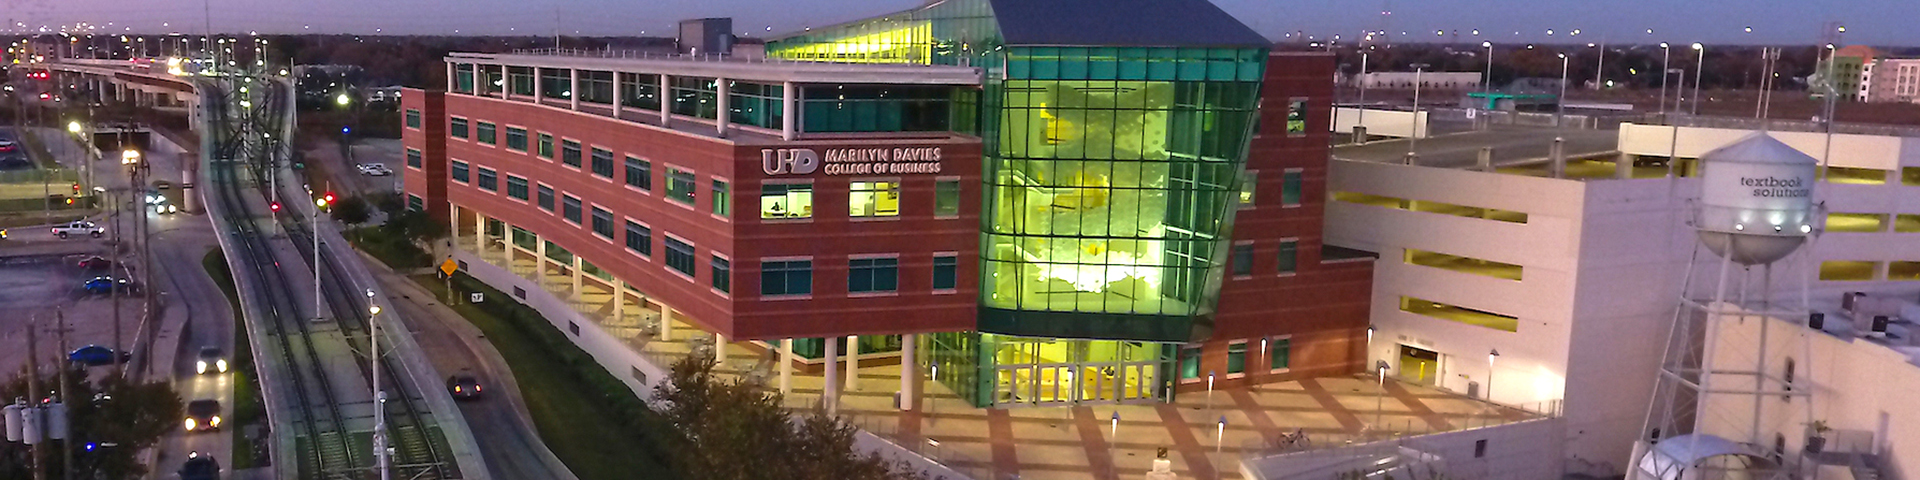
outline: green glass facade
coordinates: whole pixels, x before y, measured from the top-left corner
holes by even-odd
[[[921,364],[940,367],[936,379],[977,405],[1166,399],[1177,345],[1209,338],[1247,151],[1257,112],[1267,50],[1261,47],[1052,45],[1019,45],[1004,41],[990,0],[945,0],[915,10],[824,28],[768,43],[768,56],[798,60],[982,66],[987,72],[977,100],[949,102],[948,111],[955,131],[977,132],[983,143],[983,203],[981,213],[980,317],[976,331],[921,335]],[[809,102],[804,116],[812,132],[816,106]]]

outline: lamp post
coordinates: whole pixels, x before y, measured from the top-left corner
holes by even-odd
[[[122,151],[121,160],[122,165],[128,168],[129,181],[128,198],[134,198],[136,190],[141,183],[140,176],[146,165],[144,157],[138,150],[126,149]],[[113,342],[116,350],[125,348],[122,338],[122,328],[119,312],[119,288],[114,288],[112,293],[114,308]],[[151,259],[146,257],[147,249],[141,248],[142,262],[146,285],[151,285]],[[121,206],[117,201],[114,206],[116,219]],[[145,220],[145,214],[144,209],[137,220],[143,224]],[[124,366],[116,366],[116,370],[124,374]],[[117,241],[119,225],[115,225],[115,237]],[[145,247],[144,235],[140,235],[142,246]],[[141,198],[143,206],[145,199]],[[151,288],[145,290],[151,292]]]
[[[1378,389],[1376,393],[1376,421],[1374,425],[1377,427],[1383,424],[1383,399],[1385,394],[1384,385],[1384,380],[1385,372],[1389,369],[1389,365],[1384,359],[1377,361],[1375,368],[1378,376]]]
[[[382,311],[381,307],[373,302],[375,294],[370,288],[365,293],[369,302],[369,315],[368,320],[370,349],[372,353],[370,359],[370,367],[373,372],[373,383],[375,406],[375,423],[373,438],[374,453],[380,480],[390,480],[390,457],[388,453],[384,408],[385,394],[380,383],[380,356],[377,315]]]
[[[1414,94],[1409,134],[1408,155],[1410,161],[1415,154],[1417,141],[1419,137],[1420,114],[1420,107],[1419,102],[1422,84],[1421,77],[1424,69],[1431,65],[1424,63],[1416,63],[1411,65],[1415,69],[1414,86]]]
[[[1692,43],[1692,47],[1697,53],[1697,64],[1695,74],[1694,91],[1694,95],[1692,107],[1690,115],[1698,115],[1698,110],[1701,100],[1700,96],[1701,82],[1704,66],[1704,46],[1700,43]]]
[[[1482,91],[1490,97],[1492,92],[1491,85],[1491,69],[1493,62],[1493,43],[1489,41],[1483,41],[1482,46],[1486,49],[1487,55],[1485,61],[1485,71],[1483,79]],[[1491,103],[1492,99],[1488,97],[1486,100]]]
[[[1666,113],[1666,92],[1668,84],[1668,78],[1671,74],[1670,61],[1670,44],[1662,41],[1659,45],[1663,51],[1663,60],[1662,77],[1660,81],[1661,91],[1659,112],[1664,117]]]
[[[315,200],[314,207],[310,212],[310,231],[313,242],[312,243],[314,264],[314,303],[313,314],[316,321],[321,318],[322,300],[320,272],[321,268],[320,262],[319,239],[317,227],[317,213],[328,205],[330,194],[326,196]]]
[[[1369,50],[1362,50],[1362,60],[1360,63],[1360,72],[1357,78],[1359,85],[1358,111],[1355,125],[1356,129],[1361,129],[1365,128],[1364,115],[1366,108],[1365,96],[1367,87],[1366,75],[1367,77]],[[1357,141],[1364,141],[1364,138],[1356,138]]]
[[[1493,383],[1494,367],[1495,362],[1500,355],[1497,349],[1491,349],[1488,358],[1488,366],[1489,370],[1487,384],[1486,398],[1490,403],[1492,400],[1491,388]]]
[[[1560,86],[1560,93],[1557,99],[1555,126],[1557,128],[1563,127],[1564,116],[1565,98],[1567,87],[1570,57],[1564,53],[1557,54],[1563,63],[1563,68]]]
[[[1605,39],[1597,45],[1599,57],[1596,67],[1595,83],[1592,90],[1600,90],[1604,88],[1604,63],[1606,50]]]

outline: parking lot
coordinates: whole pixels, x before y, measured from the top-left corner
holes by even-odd
[[[103,246],[94,241],[77,240],[61,244],[0,247],[0,312],[7,312],[0,316],[0,370],[10,377],[24,365],[28,354],[27,325],[31,322],[38,326],[38,358],[43,362],[56,361],[74,349],[89,344],[111,346],[113,339],[113,303],[108,295],[87,293],[81,286],[89,279],[103,275],[127,276],[121,266],[115,265],[110,272],[104,269],[89,269],[76,266],[81,259],[103,251]],[[123,341],[131,344],[138,328],[140,301],[139,297],[122,297],[120,313]],[[61,351],[56,334],[56,312],[63,313],[67,326],[65,351]],[[12,254],[18,250],[36,250],[26,254]]]

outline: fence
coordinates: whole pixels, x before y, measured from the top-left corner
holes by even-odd
[[[1665,118],[1655,115],[1647,119],[1648,123],[1689,127],[1720,128],[1736,129],[1811,132],[1826,132],[1827,123],[1816,121],[1765,119],[1734,117],[1670,115]],[[1833,133],[1904,137],[1920,137],[1920,127],[1880,124],[1837,123],[1832,123]]]
[[[1561,400],[1551,400],[1510,406],[1483,402],[1483,410],[1462,420],[1448,419],[1456,423],[1451,428],[1443,429],[1434,428],[1423,420],[1409,418],[1397,425],[1389,424],[1355,433],[1324,433],[1308,434],[1305,443],[1287,441],[1277,438],[1242,442],[1242,457],[1257,458],[1292,453],[1344,448],[1382,441],[1418,437],[1433,434],[1490,428],[1546,418],[1560,417]]]
[[[1355,472],[1385,473],[1402,478],[1459,478],[1527,480],[1559,477],[1566,467],[1563,461],[1564,422],[1558,417],[1536,416],[1508,419],[1511,415],[1501,414],[1497,418],[1447,431],[1436,431],[1420,426],[1425,422],[1411,421],[1401,425],[1398,431],[1363,432],[1349,435],[1318,435],[1310,437],[1312,444],[1279,451],[1257,442],[1247,445],[1240,464],[1242,473],[1251,480],[1314,479],[1348,478]],[[1524,408],[1557,412],[1557,401]]]
[[[962,454],[944,446],[935,438],[906,438],[900,431],[896,417],[879,415],[862,415],[842,410],[840,417],[861,429],[906,451],[912,453],[970,479],[991,479],[991,464]],[[941,480],[938,476],[932,480]]]

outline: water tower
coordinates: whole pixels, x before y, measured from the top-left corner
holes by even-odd
[[[1629,463],[1628,480],[1684,480],[1722,478],[1792,478],[1780,464],[1780,417],[1791,414],[1781,406],[1794,403],[1807,413],[1784,423],[1803,424],[1811,412],[1806,389],[1793,390],[1790,375],[1768,356],[1767,348],[1805,349],[1799,334],[1769,340],[1769,324],[1778,319],[1806,319],[1809,311],[1806,293],[1815,263],[1803,255],[1788,259],[1816,234],[1819,217],[1812,194],[1820,162],[1760,131],[1701,155],[1700,196],[1691,205],[1689,223],[1700,238],[1689,261],[1645,425]],[[1797,260],[1800,297],[1796,303],[1773,299],[1775,267]],[[1703,249],[1717,259],[1702,262]]]

